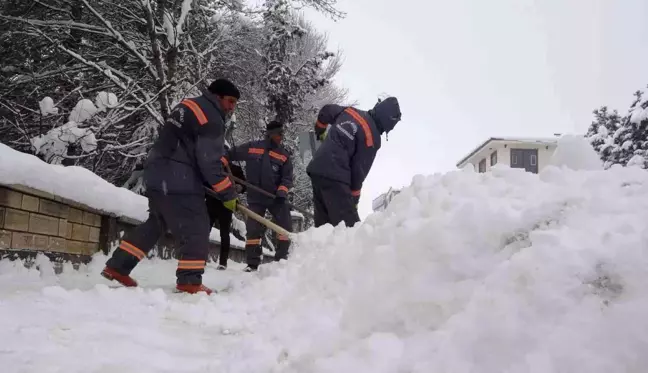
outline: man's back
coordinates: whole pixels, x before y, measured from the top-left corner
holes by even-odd
[[[223,152],[224,116],[216,101],[205,94],[197,97],[185,99],[176,106],[160,132],[160,136],[154,145],[149,157],[145,171],[145,178],[148,188],[165,192],[182,194],[187,193],[204,193],[203,187],[205,183],[214,185],[221,181],[224,174],[220,160]]]
[[[323,177],[340,182],[359,189],[373,163],[376,153],[381,146],[380,132],[373,119],[367,112],[352,108],[348,108],[338,114],[335,123],[331,123],[326,138],[316,152],[307,168],[308,174]]]

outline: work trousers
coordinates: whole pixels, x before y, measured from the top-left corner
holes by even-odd
[[[360,220],[353,196],[352,196],[350,187],[346,184],[330,179],[317,176],[311,176],[311,180],[313,191],[314,213],[314,224],[316,228],[327,223],[336,226],[344,220],[346,227],[351,227]]]
[[[165,194],[160,191],[149,190],[147,194],[149,205],[149,215],[146,221],[125,234],[118,248],[107,262],[107,266],[112,268],[121,274],[128,275],[135,267],[148,253],[167,230],[171,232],[178,245],[178,266],[176,272],[177,284],[201,284],[208,253],[210,225],[204,195],[192,194]]]
[[[292,233],[292,227],[289,206],[282,201],[271,200],[267,202],[249,202],[249,206],[250,210],[263,217],[268,210],[272,216],[273,220],[276,224]],[[246,245],[246,259],[248,266],[256,268],[260,264],[262,251],[261,244],[261,239],[265,231],[265,227],[260,223],[248,216],[246,223],[247,236]],[[290,241],[288,236],[278,235],[278,242],[275,254],[275,262],[283,259],[287,259],[290,246]]]

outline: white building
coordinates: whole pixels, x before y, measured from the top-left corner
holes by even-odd
[[[478,172],[486,172],[496,164],[504,164],[512,168],[522,168],[529,172],[537,173],[547,166],[557,146],[558,137],[546,138],[523,138],[491,137],[473,150],[466,156],[462,160],[457,163],[457,167],[462,168],[471,163]]]
[[[374,212],[380,211],[384,211],[395,196],[399,194],[401,190],[390,188],[387,192],[382,194],[376,198],[372,202],[372,207]]]

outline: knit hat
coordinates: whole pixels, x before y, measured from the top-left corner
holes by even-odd
[[[279,122],[280,121],[273,120],[266,125],[266,134],[268,135],[272,135],[276,134],[281,135],[283,134],[283,123]]]
[[[240,92],[236,86],[233,83],[226,79],[218,79],[213,81],[210,85],[208,89],[212,93],[218,95],[222,97],[227,96],[235,97],[236,99],[240,99]]]

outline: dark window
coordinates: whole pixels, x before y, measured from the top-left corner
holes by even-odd
[[[482,159],[479,163],[478,168],[480,173],[482,173],[486,172],[486,159]]]
[[[492,166],[496,164],[497,164],[497,151],[494,151],[490,156],[491,167]]]
[[[513,148],[511,151],[511,168],[522,168],[529,172],[538,173],[538,149],[517,149]]]

